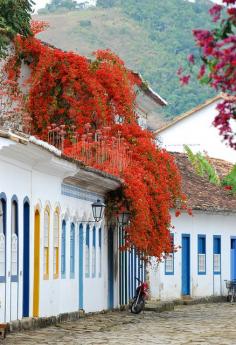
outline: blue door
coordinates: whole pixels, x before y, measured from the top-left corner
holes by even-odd
[[[82,223],[79,228],[79,309],[83,309],[83,275],[84,277],[83,268],[83,228]]]
[[[231,280],[236,280],[236,238],[231,238]]]
[[[29,300],[30,280],[29,269],[30,247],[30,207],[28,202],[27,200],[24,204],[23,217],[24,234],[23,245],[23,317],[29,317]]]
[[[182,235],[182,295],[190,295],[190,235]]]
[[[108,231],[108,309],[112,309],[114,306],[114,259],[113,254],[114,256],[113,234],[113,230],[111,227]]]

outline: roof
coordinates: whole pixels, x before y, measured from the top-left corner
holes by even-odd
[[[187,118],[195,113],[200,110],[223,98],[223,94],[220,94],[216,96],[207,100],[203,103],[182,114],[176,117],[171,121],[167,123],[162,127],[155,131],[154,130],[154,134],[158,134],[177,123]]]
[[[119,184],[123,183],[121,179],[113,175],[92,167],[88,166],[86,166],[83,162],[69,157],[63,154],[60,150],[46,142],[38,139],[36,137],[32,136],[19,132],[14,132],[10,130],[6,130],[1,128],[0,131],[0,137],[22,144],[27,145],[31,144],[35,145],[40,148],[47,151],[49,153],[63,160],[71,163],[83,170],[89,173],[91,173],[104,178],[112,180],[118,183]]]
[[[144,80],[141,74],[137,72],[133,71],[130,72],[135,76],[138,77],[141,82],[141,89],[147,96],[151,98],[157,103],[162,106],[166,106],[168,104],[166,100],[165,100],[149,86],[149,84],[145,81]]]
[[[187,203],[188,207],[194,210],[198,210],[216,212],[236,212],[236,195],[232,195],[221,186],[217,186],[209,182],[208,178],[199,176],[195,171],[192,165],[189,161],[187,155],[182,153],[173,153],[177,165],[180,171],[182,178],[182,189],[187,197]],[[220,177],[226,176],[232,168],[234,166],[230,163],[219,159],[208,158],[213,165],[218,173]]]

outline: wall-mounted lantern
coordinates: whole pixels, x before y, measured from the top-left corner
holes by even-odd
[[[118,215],[118,222],[119,226],[124,227],[128,225],[130,220],[130,213],[127,211],[125,211],[123,212]]]
[[[95,222],[98,222],[102,220],[104,213],[105,207],[106,205],[98,199],[97,201],[92,204],[92,208],[93,216],[95,220]]]

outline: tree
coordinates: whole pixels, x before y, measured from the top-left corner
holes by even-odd
[[[64,9],[72,10],[76,9],[77,5],[77,2],[74,0],[52,0],[51,3],[46,5],[46,9],[50,12],[54,12],[61,8],[66,8]]]
[[[35,3],[31,0],[0,0],[0,57],[3,56],[9,43],[14,37],[17,33],[23,36],[27,36],[31,34],[30,25],[31,16],[32,10],[32,5]]]
[[[202,84],[207,84],[216,90],[224,92],[223,101],[217,107],[218,113],[214,120],[214,124],[218,129],[223,138],[232,148],[236,149],[236,129],[235,131],[236,119],[236,8],[232,5],[236,5],[236,0],[223,0],[223,5],[216,4],[209,10],[213,22],[216,23],[214,28],[210,30],[193,30],[196,46],[200,48],[200,56],[189,55],[188,59],[190,67],[190,73],[194,71],[193,65],[200,61],[201,63],[200,68],[198,71],[197,77]],[[188,84],[191,75],[183,75],[182,67],[178,72],[182,84]]]

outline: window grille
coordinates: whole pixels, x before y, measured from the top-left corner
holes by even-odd
[[[198,272],[201,273],[205,273],[206,261],[206,255],[204,254],[198,254]]]

